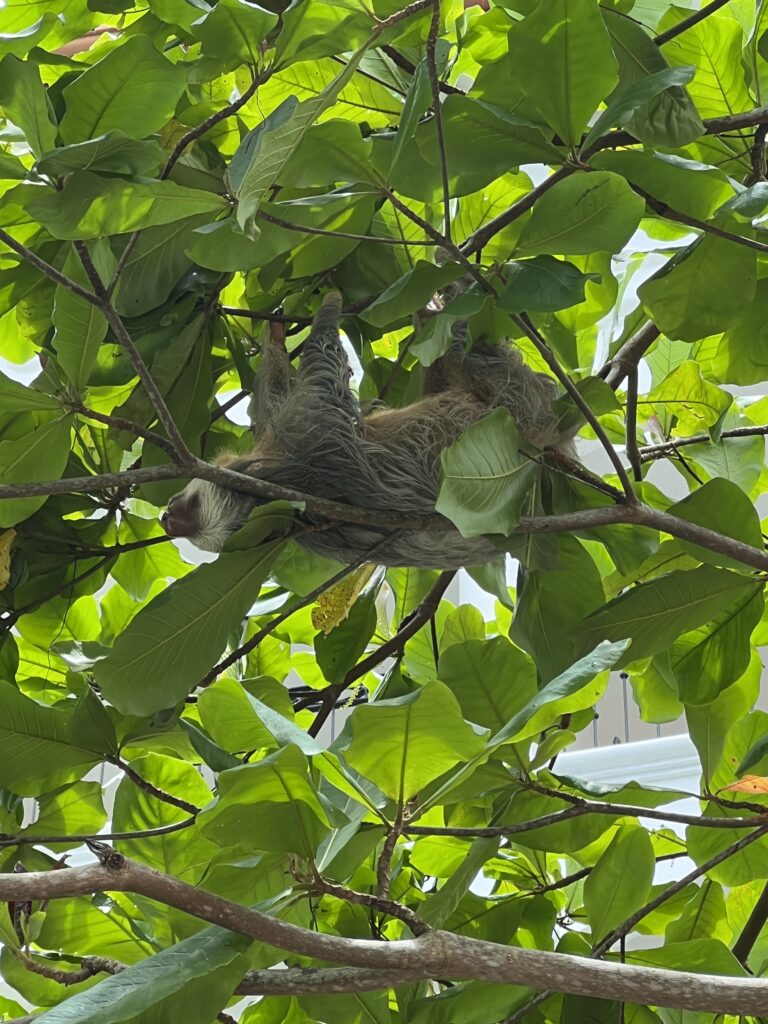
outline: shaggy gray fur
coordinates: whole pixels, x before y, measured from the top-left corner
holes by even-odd
[[[426,372],[422,399],[404,409],[375,411],[365,417],[350,387],[350,367],[339,337],[340,295],[331,293],[318,311],[295,378],[291,376],[287,353],[279,343],[266,343],[256,381],[255,447],[247,457],[223,456],[220,463],[304,493],[378,511],[421,514],[433,513],[441,481],[441,452],[456,440],[467,427],[497,407],[507,407],[525,440],[539,448],[555,448],[572,455],[571,437],[559,433],[551,405],[558,391],[550,379],[527,368],[516,349],[505,346],[477,346],[466,352],[466,325],[458,324],[451,349]],[[408,531],[394,539],[390,549],[376,559],[387,565],[445,568],[478,565],[499,557],[499,550],[482,538],[466,539],[455,531]],[[309,549],[346,563],[356,559],[383,537],[383,529],[341,523],[333,528],[308,534],[299,541]],[[220,535],[225,509],[232,522],[242,520],[257,501],[252,496],[238,495],[240,514],[232,519],[232,494],[208,482],[196,481],[197,488],[211,491],[199,509],[215,509],[217,493],[223,516],[212,523],[210,511],[190,539],[210,546],[212,537]]]

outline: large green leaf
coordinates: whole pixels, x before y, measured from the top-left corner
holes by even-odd
[[[579,141],[582,131],[602,100],[611,92],[618,80],[617,67],[610,40],[597,5],[590,0],[541,0],[535,10],[521,23],[513,25],[509,35],[509,53],[513,74],[523,92],[565,143],[573,145]]]
[[[755,296],[757,260],[753,250],[712,235],[705,235],[680,256],[671,261],[640,287],[638,293],[648,314],[667,337],[691,342],[727,329]]]
[[[14,122],[23,132],[32,153],[38,157],[55,146],[56,128],[54,116],[40,77],[39,69],[35,64],[22,61],[9,53],[0,62],[0,105],[8,119]]]
[[[645,903],[649,893],[655,870],[655,858],[649,835],[644,829],[634,825],[624,827],[617,832],[608,848],[602,855],[584,884],[584,901],[594,941],[598,941]]]
[[[159,1021],[179,1014],[187,1024],[209,1024],[230,1000],[233,990],[248,969],[249,963],[247,955],[251,940],[224,929],[211,927],[105,980],[90,990],[83,992],[44,1012],[38,1019],[45,1024],[142,1024],[152,1019]]]
[[[219,0],[211,12],[194,23],[192,30],[196,38],[200,40],[202,52],[206,57],[222,58],[228,63],[237,64],[246,63],[253,67],[259,65],[261,54],[261,44],[269,31],[279,20],[274,13],[247,0]]]
[[[648,98],[648,102],[634,112],[626,123],[628,130],[648,146],[675,147],[686,145],[704,133],[704,126],[693,102],[682,85],[690,81],[687,68],[694,66],[697,78],[702,69],[698,61],[686,66],[685,61],[677,61],[685,71],[685,78],[656,95]],[[619,64],[620,84],[611,100],[617,101],[620,93],[628,93],[633,88],[647,88],[651,80],[662,81],[658,77],[667,73],[668,61],[643,26],[619,10],[601,6],[600,10],[611,37],[614,51]]]
[[[4,754],[0,764],[0,786],[13,792],[32,795],[52,788],[80,775],[101,761],[110,751],[105,747],[89,743],[86,737],[79,735],[73,720],[72,709],[55,709],[42,706],[19,692],[10,682],[0,682],[0,737]]]
[[[632,643],[625,661],[644,658],[667,648],[677,637],[710,621],[722,610],[724,604],[733,602],[742,594],[753,591],[755,584],[751,578],[727,570],[704,565],[690,571],[677,570],[632,588],[587,617],[575,629],[581,650],[589,649],[602,640],[630,639]]]
[[[499,308],[511,313],[528,312],[554,312],[583,302],[585,298],[585,288],[588,282],[599,280],[600,276],[595,273],[583,273],[571,263],[555,259],[550,256],[541,256],[514,262],[506,265],[506,285],[498,301]]]
[[[59,478],[65,467],[70,448],[71,417],[64,416],[44,424],[18,440],[0,441],[0,484],[18,484]],[[0,526],[13,526],[30,516],[46,503],[47,495],[32,497],[4,498],[0,500]]]
[[[387,289],[362,311],[361,316],[367,321],[375,326],[385,326],[412,314],[428,303],[438,290],[457,280],[463,272],[461,267],[455,263],[449,263],[439,267],[420,259],[412,269]]]
[[[163,148],[153,140],[135,140],[119,130],[112,130],[101,135],[70,145],[60,147],[48,153],[37,162],[37,169],[46,175],[63,175],[78,170],[89,170],[102,173],[132,174],[137,176],[150,175],[159,170],[164,160]]]
[[[743,490],[730,481],[717,476],[670,507],[669,512],[687,521],[740,541],[759,550],[763,550],[763,536],[758,512]],[[682,539],[677,541],[683,550],[701,562],[744,570],[744,563]]]
[[[624,245],[638,225],[643,212],[643,200],[633,193],[624,179],[610,172],[596,171],[590,174],[574,174],[553,186],[535,205],[519,241],[518,252],[522,255],[541,253],[560,255],[590,254],[598,249],[616,254]]]
[[[248,764],[219,773],[217,798],[200,816],[199,823],[204,835],[221,846],[245,849],[296,853],[310,861],[314,860],[319,845],[330,829],[326,813],[309,779],[307,757],[295,746],[288,746],[262,759],[258,764]]]
[[[471,639],[447,647],[441,654],[438,667],[438,676],[452,691],[458,700],[463,714],[467,719],[495,732],[502,728],[537,692],[535,667],[532,661],[503,637],[495,637],[487,640]]]
[[[690,436],[703,431],[708,432],[714,438],[718,437],[722,422],[732,403],[732,397],[730,393],[713,385],[703,377],[699,365],[693,360],[685,360],[640,402],[640,408],[649,407],[665,430],[671,431],[673,427],[675,436]]]
[[[98,354],[99,346],[106,336],[108,325],[103,313],[86,300],[75,294],[67,287],[59,285],[56,290],[52,319],[55,330],[53,341],[59,364],[73,385],[79,389],[86,384]],[[104,240],[96,240],[89,249],[93,263],[103,284],[108,285],[114,273],[116,261],[108,242]],[[66,275],[90,291],[92,287],[77,253],[71,250],[64,267]]]
[[[93,239],[171,223],[204,213],[212,217],[225,211],[228,205],[221,196],[203,190],[187,188],[168,181],[142,181],[130,182],[115,178],[101,178],[86,170],[70,175],[59,192],[39,187],[20,186],[10,194],[11,198],[23,204],[29,215],[45,226],[54,237],[64,239]]]
[[[449,689],[440,682],[431,682],[414,693],[355,709],[336,747],[350,766],[375,783],[390,798],[405,803],[436,778],[479,752],[484,746],[482,739],[462,717],[457,701]]]
[[[443,481],[436,505],[437,510],[455,523],[463,536],[470,537],[491,533],[510,535],[519,523],[525,500],[539,472],[537,463],[518,451],[519,434],[507,409],[497,409],[467,429],[460,438],[442,453]]]
[[[282,169],[312,124],[332,105],[351,78],[372,40],[368,40],[345,65],[342,71],[313,99],[299,103],[294,95],[289,97],[244,139],[233,159],[230,175],[238,199],[237,216],[239,225],[249,234],[254,234],[254,218],[269,189],[275,184]]]
[[[284,542],[276,541],[249,550],[224,553],[213,563],[202,566],[158,595],[136,617],[117,639],[110,655],[94,667],[97,680],[110,702],[124,712],[145,715],[173,705],[190,692],[222,653],[232,630],[236,628],[257,597],[273,558]]]
[[[156,49],[151,39],[145,35],[134,35],[108,54],[62,90],[66,108],[60,128],[64,143],[75,143],[92,139],[113,130],[119,131],[130,138],[143,139],[158,131],[170,118],[185,87],[185,77],[182,67],[173,64]]]

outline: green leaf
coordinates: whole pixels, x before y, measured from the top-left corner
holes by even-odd
[[[600,275],[593,273],[584,274],[573,264],[544,255],[532,259],[513,262],[505,266],[506,285],[498,300],[498,307],[510,313],[531,312],[554,312],[583,302],[585,298],[585,287],[588,281],[599,281]]]
[[[61,405],[55,398],[20,383],[0,372],[0,407],[2,414],[21,413],[28,411],[56,414],[62,411]]]
[[[655,871],[655,858],[648,831],[636,826],[625,826],[618,830],[606,851],[602,855],[584,884],[584,901],[594,941],[599,941],[647,901]]]
[[[62,140],[69,144],[85,141],[115,130],[131,138],[143,139],[160,130],[171,117],[185,86],[185,75],[182,66],[173,64],[158,52],[148,35],[135,35],[122,43],[63,89],[62,93],[66,106],[60,128]]]
[[[452,644],[441,652],[438,667],[438,676],[451,690],[458,700],[464,717],[473,722],[494,732],[502,728],[537,692],[536,670],[533,661],[504,637],[498,636],[486,640],[472,639]]]
[[[189,693],[222,653],[232,629],[236,628],[258,595],[274,556],[284,542],[276,541],[248,550],[220,554],[216,562],[202,566],[155,597],[132,621],[117,639],[110,655],[95,666],[96,677],[105,695],[122,712],[144,715],[172,706]]]
[[[753,504],[741,488],[726,479],[716,477],[694,491],[685,498],[669,507],[670,513],[690,522],[747,544],[760,551],[763,549],[763,538],[759,515]],[[683,551],[700,561],[715,565],[743,570],[745,563],[681,539],[677,541]]]
[[[87,383],[98,354],[99,348],[107,333],[108,325],[104,314],[93,305],[72,292],[68,287],[57,285],[51,320],[55,328],[53,343],[56,350],[59,365],[76,389],[81,389]],[[107,240],[97,240],[88,249],[102,284],[109,285],[117,262]],[[65,263],[64,273],[88,290],[92,287],[77,253],[71,250]]]
[[[41,80],[38,67],[34,64],[21,61],[18,57],[8,54],[0,62],[0,105],[8,119],[18,126],[24,134],[31,152],[38,157],[55,146],[57,130],[53,113]]]
[[[100,136],[59,148],[48,153],[37,162],[37,169],[43,174],[55,176],[64,175],[77,170],[88,170],[98,172],[142,176],[152,176],[163,165],[164,151],[157,142],[135,140],[119,130],[112,130]]]
[[[25,57],[33,47],[37,46],[49,33],[58,20],[55,13],[47,11],[34,23],[16,32],[6,32],[0,33],[0,51],[4,54],[12,54],[18,57]]]
[[[461,437],[442,453],[443,481],[435,509],[453,521],[463,536],[472,537],[490,533],[510,535],[519,522],[525,500],[539,472],[537,463],[518,451],[519,437],[516,427],[508,411],[500,408],[470,426]]]
[[[431,682],[412,694],[355,708],[336,747],[350,766],[375,783],[388,796],[403,804],[441,775],[478,753],[484,746],[483,739],[464,721],[454,695],[440,682]]]
[[[478,877],[484,865],[496,854],[500,841],[495,838],[480,838],[474,840],[462,859],[462,864],[440,888],[437,892],[429,895],[419,908],[419,916],[433,928],[441,928],[455,911]]]
[[[429,67],[426,58],[420,62],[415,71],[411,82],[400,119],[396,136],[394,142],[390,166],[390,174],[394,173],[406,143],[410,140],[420,120],[431,103],[431,88],[429,78]]]
[[[458,279],[464,271],[457,263],[448,263],[440,267],[419,259],[413,268],[390,286],[359,314],[368,322],[379,327],[384,327],[416,312],[432,299],[436,292]]]
[[[200,40],[202,52],[206,57],[222,58],[229,63],[246,63],[252,66],[258,66],[261,58],[261,45],[270,30],[278,21],[277,15],[247,0],[220,0],[211,12],[193,24],[192,30],[196,38]]]
[[[614,97],[590,130],[581,146],[585,150],[589,145],[612,127],[626,125],[638,109],[646,105],[670,87],[686,85],[694,76],[696,67],[664,68],[621,89]]]
[[[670,665],[677,683],[679,699],[686,705],[708,704],[743,675],[750,663],[751,653],[750,638],[764,611],[763,583],[759,582],[725,607],[710,622],[696,630],[682,635],[669,650]]]
[[[526,567],[518,574],[516,611],[509,636],[533,657],[539,674],[544,681],[550,680],[574,662],[575,646],[569,630],[583,618],[585,613],[604,606],[605,596],[600,574],[592,558],[583,545],[575,537],[559,536],[556,541],[557,565],[553,568]]]
[[[520,23],[514,24],[509,35],[509,52],[513,74],[521,90],[565,143],[575,146],[584,128],[601,101],[609,94],[618,81],[617,68],[609,37],[597,5],[590,0],[541,0],[535,10]]]
[[[60,192],[39,187],[19,186],[20,191],[14,191],[13,198],[22,201],[29,215],[45,226],[55,238],[78,240],[95,239],[171,223],[200,214],[207,214],[212,217],[225,211],[226,203],[222,197],[209,192],[184,187],[169,181],[128,182],[120,179],[101,178],[83,170],[69,176]]]
[[[691,436],[703,431],[714,437],[719,435],[722,421],[733,401],[731,394],[704,380],[697,362],[687,359],[649,393],[643,404],[651,406],[662,424],[671,428],[674,421],[674,432],[676,436]]]
[[[47,423],[30,432],[19,440],[0,441],[0,484],[19,484],[60,478],[64,470],[70,450],[71,417],[65,416]],[[43,506],[48,499],[46,495],[32,497],[7,498],[0,501],[0,527],[13,526],[26,519]]]
[[[241,683],[232,679],[222,678],[199,694],[197,706],[203,726],[213,739],[227,750],[236,751],[248,751],[274,747],[276,742],[267,725],[263,723],[259,715],[261,705]],[[253,681],[248,681],[248,688],[254,686]]]
[[[624,662],[639,660],[663,650],[682,634],[707,623],[721,611],[724,605],[733,602],[742,594],[753,591],[755,584],[752,579],[727,570],[704,565],[690,571],[677,570],[632,588],[584,619],[576,629],[579,649],[586,650],[602,640],[631,639],[632,645]]]
[[[310,127],[336,100],[339,94],[354,74],[371,41],[370,39],[345,65],[342,71],[313,99],[300,103],[292,95],[246,136],[233,159],[230,176],[238,200],[237,215],[238,223],[247,234],[254,235],[254,217],[269,189],[275,184],[282,169]]]
[[[704,134],[704,126],[695,105],[684,88],[674,85],[651,99],[630,117],[625,126],[633,135],[649,146],[676,148],[686,145]],[[643,26],[620,11],[601,6],[600,10],[612,40],[614,52],[619,64],[620,90],[628,90],[637,85],[642,85],[668,69],[667,50],[663,53]],[[685,70],[691,66],[695,67],[697,78],[702,72],[700,61],[675,61]]]
[[[523,255],[541,253],[564,255],[589,254],[597,250],[615,253],[622,249],[638,225],[644,209],[643,199],[634,194],[624,179],[609,172],[596,171],[589,174],[577,173],[557,183],[537,201],[520,238],[518,252]]]
[[[363,654],[376,628],[377,620],[377,612],[375,604],[376,590],[372,590],[369,594],[359,597],[355,602],[346,618],[327,634],[319,633],[314,642],[317,663],[328,683],[340,683]]]
[[[97,834],[108,819],[103,804],[101,783],[95,782],[79,781],[45,794],[39,798],[39,813],[35,822],[27,827],[25,834],[39,836]],[[64,848],[79,844],[75,843],[60,844]],[[52,848],[56,849],[59,844],[55,844]]]
[[[9,682],[0,682],[0,739],[4,753],[0,766],[0,786],[22,795],[36,795],[78,776],[101,761],[106,751],[81,746],[73,734],[71,710],[46,708],[23,695]]]
[[[670,261],[639,288],[638,294],[648,314],[668,338],[692,342],[727,329],[753,300],[756,287],[756,252],[713,235],[705,235],[694,243],[678,257]]]
[[[233,990],[248,968],[248,951],[252,940],[223,929],[211,927],[136,964],[44,1012],[39,1018],[42,1024],[139,1024],[152,1018],[159,1020],[179,1013],[187,1024],[209,1024],[230,1000]]]
[[[204,835],[222,847],[297,853],[309,860],[314,860],[318,847],[330,830],[328,819],[307,774],[308,763],[304,754],[295,746],[288,746],[262,759],[258,764],[248,764],[222,772],[218,778],[218,794],[214,802],[200,816],[198,821]]]

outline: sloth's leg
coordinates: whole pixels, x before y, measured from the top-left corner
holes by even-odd
[[[249,410],[254,437],[258,440],[266,431],[274,426],[278,415],[290,393],[294,383],[291,364],[285,345],[284,329],[281,324],[271,324],[269,337],[262,349],[260,361],[254,380],[253,397]]]
[[[315,316],[311,332],[305,343],[298,373],[297,406],[304,402],[310,408],[320,401],[326,414],[335,410],[356,426],[363,424],[359,402],[350,389],[351,370],[349,362],[340,340],[338,325],[341,311],[341,296],[336,291],[327,295]]]

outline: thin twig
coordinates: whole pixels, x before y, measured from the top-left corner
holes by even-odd
[[[377,20],[377,27],[379,34],[389,28],[432,5],[433,0],[415,0],[410,4],[386,18],[381,20]]]
[[[310,735],[317,736],[320,730],[331,713],[340,694],[350,687],[383,661],[398,654],[403,650],[405,643],[427,623],[435,612],[447,588],[455,576],[455,570],[450,570],[442,573],[421,603],[408,618],[395,635],[348,671],[343,681],[318,692],[317,696],[322,697],[322,703],[309,730]]]
[[[662,443],[639,447],[640,461],[646,461],[664,457],[672,454],[682,447],[704,443],[715,444],[725,439],[768,435],[768,425],[757,425],[752,427],[742,427],[724,431],[719,435],[718,442],[714,442],[709,434],[703,433],[682,438],[674,438]]]
[[[413,63],[401,54],[393,47],[389,45],[384,45],[379,48],[396,66],[412,75],[416,72],[416,67]],[[443,81],[439,82],[440,91],[449,95],[465,95],[464,91],[457,87]]]
[[[159,788],[144,778],[124,760],[118,757],[108,759],[118,768],[140,789],[165,803],[176,807],[192,815],[200,814],[200,808],[190,802],[169,793]],[[104,837],[98,836],[99,841]]]
[[[73,244],[96,295],[100,299],[99,307],[109,323],[118,342],[125,351],[134,370],[139,378],[159,420],[166,432],[175,452],[175,458],[182,464],[193,462],[195,457],[189,449],[174,420],[161,393],[113,304],[93,262],[86,244],[77,240]]]
[[[83,556],[97,558],[96,563],[58,586],[41,597],[27,604],[15,609],[9,609],[7,613],[0,613],[0,635],[4,635],[12,629],[22,616],[36,610],[54,598],[69,591],[78,583],[88,578],[106,566],[115,556],[109,553],[101,557],[97,556]]]
[[[432,102],[440,164],[443,199],[443,209],[444,233],[446,241],[451,242],[450,189],[447,162],[447,155],[442,117],[440,90],[436,62],[436,49],[440,26],[440,0],[433,0],[433,12],[426,47],[426,58],[432,96]]]
[[[248,640],[224,658],[216,665],[196,684],[195,689],[207,687],[224,671],[253,650],[268,636],[294,613],[314,602],[323,593],[340,582],[365,563],[374,560],[377,553],[384,548],[390,546],[398,531],[391,531],[354,561],[306,595],[298,599],[274,617]]]
[[[735,233],[677,211],[664,202],[658,200],[638,186],[631,184],[632,190],[644,199],[649,207],[661,217],[684,225],[691,228],[732,242],[755,250],[762,253],[768,253],[768,244]]]
[[[401,803],[398,808],[396,817],[385,838],[377,866],[377,894],[379,898],[387,898],[390,892],[392,859],[396,848],[397,842],[403,830],[403,808]]]
[[[303,234],[371,242],[395,246],[429,247],[440,244],[432,240],[410,240],[355,233],[305,226],[290,221],[260,209],[256,214],[257,218],[285,229]]]
[[[379,894],[365,893],[350,889],[345,886],[332,882],[320,876],[316,876],[309,884],[312,890],[319,893],[330,895],[346,902],[371,908],[403,921],[407,925],[414,935],[424,934],[430,930],[429,926],[411,909],[396,901]]]
[[[29,972],[53,981],[64,986],[69,986],[83,982],[100,973],[115,975],[125,970],[126,965],[116,960],[104,957],[91,956],[83,957],[80,968],[73,970],[64,970],[36,960],[22,951],[17,951],[16,956],[19,961]]]
[[[129,841],[169,834],[186,829],[196,823],[196,817],[190,817],[179,822],[148,829],[123,832],[98,833],[63,835],[37,835],[25,833],[13,836],[0,833],[0,848],[28,845],[36,845],[47,846],[62,844],[73,846],[92,841],[110,842],[115,841]]]
[[[164,451],[171,457],[175,456],[173,445],[161,435],[130,420],[101,413],[91,409],[80,403],[76,403],[71,406],[73,412],[116,429],[121,430],[148,441]]]
[[[74,294],[100,309],[101,301],[97,296],[52,266],[27,247],[18,242],[4,230],[0,228],[0,240],[32,266],[57,284],[66,288]]]
[[[637,498],[623,464],[600,422],[571,379],[562,367],[544,338],[536,328],[526,314],[512,316],[515,322],[533,343],[539,353],[569,394],[602,445],[611,462],[618,477],[628,505],[637,504]]]
[[[712,1],[682,20],[664,32],[655,36],[653,40],[659,47],[680,35],[705,19],[710,15],[725,6],[730,0],[710,0]]]

